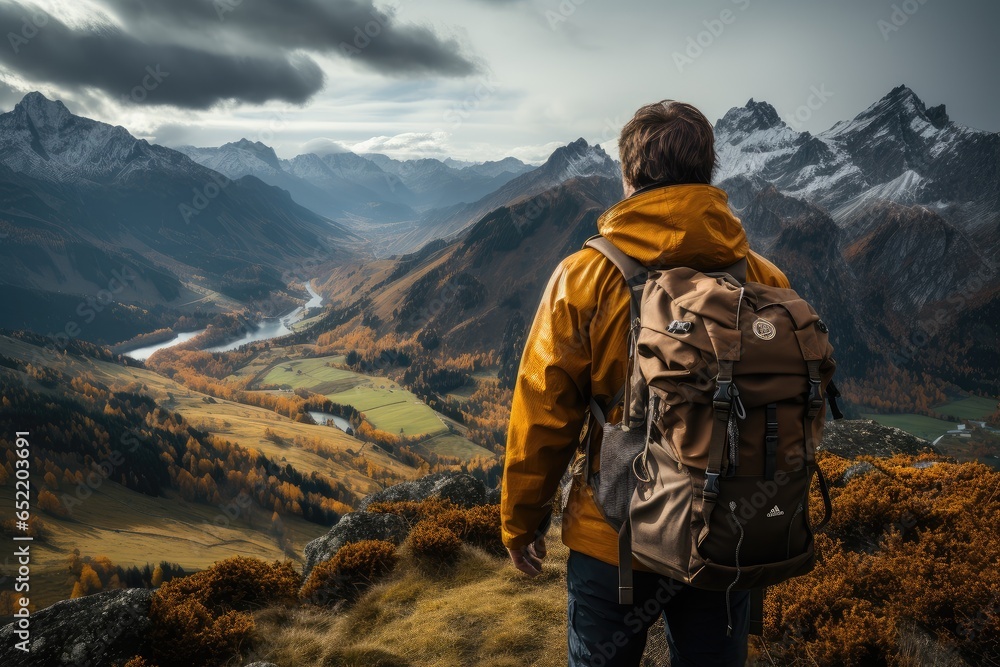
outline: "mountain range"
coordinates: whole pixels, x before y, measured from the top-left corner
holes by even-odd
[[[41,329],[59,325],[81,298],[106,288],[113,268],[126,267],[137,276],[130,290],[114,297],[135,312],[159,315],[132,328],[165,326],[191,303],[221,311],[290,287],[282,274],[309,261],[325,295],[337,304],[369,303],[383,330],[433,329],[459,348],[498,349],[531,317],[540,292],[556,263],[594,231],[597,216],[621,197],[620,166],[601,148],[580,139],[562,147],[537,168],[512,158],[478,164],[448,159],[397,160],[384,155],[337,152],[280,159],[268,145],[245,139],[215,148],[164,148],[134,137],[124,129],[70,114],[63,104],[32,92],[0,120],[0,279],[14,305],[0,319],[1,326]],[[726,113],[715,125],[719,165],[715,183],[729,194],[755,248],[779,264],[797,289],[820,306],[843,357],[861,370],[878,358],[914,361],[965,385],[994,387],[997,380],[982,370],[995,353],[998,285],[994,261],[1000,236],[1000,135],[953,123],[943,106],[929,107],[902,85],[854,117],[817,134],[791,129],[769,103],[753,100]],[[102,343],[114,341],[106,331],[130,318],[122,311],[82,334]],[[465,294],[421,317],[403,320],[455,285]]]
[[[788,128],[769,103],[752,101],[727,113],[716,125],[717,185],[727,191],[754,247],[785,270],[794,288],[815,304],[828,323],[845,373],[863,375],[880,360],[928,371],[969,388],[997,391],[997,379],[986,370],[995,366],[999,290],[994,261],[1000,215],[997,203],[1000,168],[1000,135],[963,127],[950,120],[943,106],[928,109],[910,89],[900,86],[852,119],[816,135]],[[349,264],[335,270],[323,288],[342,303],[367,299],[383,330],[430,329],[460,350],[493,349],[518,354],[520,343],[509,336],[531,321],[540,293],[556,263],[595,231],[596,216],[621,197],[620,171],[600,149],[581,140],[558,150],[546,164],[478,202],[423,217],[424,231],[433,221],[438,240],[415,253],[361,267]],[[555,187],[543,174],[570,174],[581,163],[580,175]]]
[[[402,161],[380,154],[359,155],[349,151],[301,154],[287,160],[278,158],[273,149],[260,142],[242,139],[216,148],[181,146],[176,149],[199,163],[234,179],[249,175],[288,191],[296,202],[332,219],[362,225],[370,232],[371,223],[394,223],[418,219],[420,211],[477,200],[533,167],[511,157],[498,161],[478,164],[439,160],[430,158]]]

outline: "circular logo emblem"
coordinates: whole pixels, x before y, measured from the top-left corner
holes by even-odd
[[[776,330],[773,324],[763,319],[757,319],[752,326],[753,333],[759,338],[763,340],[769,340],[774,338],[776,334]]]

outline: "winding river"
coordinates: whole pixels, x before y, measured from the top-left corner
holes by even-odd
[[[301,320],[310,308],[319,308],[322,304],[323,298],[312,287],[310,280],[303,284],[311,297],[307,303],[298,307],[286,314],[275,318],[265,318],[258,323],[258,328],[254,331],[248,332],[240,338],[225,344],[206,348],[207,352],[220,352],[233,350],[247,343],[271,339],[293,333],[291,326]],[[174,346],[192,339],[205,330],[183,333],[168,341],[123,353],[136,360],[145,360],[156,351]]]

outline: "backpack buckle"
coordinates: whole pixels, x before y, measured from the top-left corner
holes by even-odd
[[[706,475],[704,487],[704,496],[713,501],[717,498],[720,491],[719,482],[720,473],[706,472]]]
[[[733,398],[739,395],[738,390],[731,380],[719,380],[716,391],[713,397],[713,404],[715,409],[716,417],[723,421],[728,421],[730,412],[732,408]]]

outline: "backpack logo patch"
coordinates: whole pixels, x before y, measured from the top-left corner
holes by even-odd
[[[768,513],[766,516],[770,518],[781,516],[785,514],[776,504]]]
[[[693,323],[688,321],[674,320],[670,324],[667,330],[668,333],[677,334],[685,334],[690,332],[693,326]]]
[[[757,319],[752,326],[752,330],[755,336],[763,340],[770,340],[774,338],[776,334],[776,329],[774,325],[768,321],[763,319]]]

